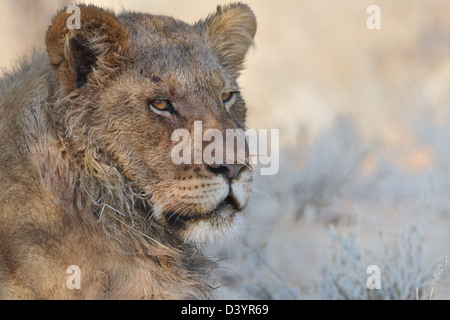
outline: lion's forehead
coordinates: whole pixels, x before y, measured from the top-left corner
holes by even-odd
[[[134,64],[143,69],[142,73],[152,78],[156,75],[157,79],[162,78],[165,83],[170,83],[179,90],[191,93],[199,90],[208,91],[220,91],[227,87],[236,87],[235,80],[223,67],[219,62],[215,53],[192,26],[171,17],[137,13],[124,13],[119,17],[123,24],[129,29],[132,36],[131,48],[134,55]]]
[[[220,66],[215,55],[212,51],[205,43],[193,27],[181,21],[169,17],[144,14],[127,13],[122,15],[121,19],[125,25],[130,30],[132,37],[132,45],[138,57],[143,60],[147,60],[154,65],[160,63],[161,67],[173,69],[188,69],[192,70],[219,69]]]
[[[144,14],[127,13],[121,16],[122,21],[130,31],[133,39],[131,46],[135,55],[135,62],[139,65],[160,74],[171,74],[180,84],[184,83],[189,84],[195,81],[194,84],[198,86],[204,84],[214,87],[224,87],[226,83],[232,81],[218,61],[216,56],[213,51],[203,40],[193,27],[185,23],[169,17]]]

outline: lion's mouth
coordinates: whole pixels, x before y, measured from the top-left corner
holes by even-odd
[[[236,201],[233,197],[229,196],[227,196],[224,200],[219,206],[219,208],[222,206],[230,205],[233,206],[234,209],[239,210],[237,206]]]
[[[199,214],[197,213],[186,214],[182,214],[175,212],[170,211],[165,213],[165,217],[167,222],[176,229],[180,229],[191,223],[194,223],[200,221],[208,221],[217,220],[217,222],[228,220],[233,217],[235,213],[240,210],[237,207],[235,199],[231,196],[227,196],[214,210],[208,213]]]

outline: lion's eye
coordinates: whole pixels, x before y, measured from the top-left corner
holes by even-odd
[[[223,103],[227,103],[231,101],[233,99],[234,95],[234,93],[232,92],[226,92],[221,95],[221,100],[222,98]]]
[[[151,106],[155,108],[156,110],[161,111],[170,111],[172,110],[172,106],[170,102],[165,100],[156,100],[158,101],[154,101],[150,102]]]

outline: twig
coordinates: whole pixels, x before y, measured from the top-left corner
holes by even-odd
[[[86,189],[83,185],[82,187],[83,189],[87,194],[94,204],[94,205],[103,207],[102,208],[99,217],[99,219],[101,219],[105,208],[109,208],[112,210],[125,217],[125,216],[127,216],[118,210],[105,203],[106,202],[100,203],[104,196],[102,196],[99,200],[95,201],[91,195]]]

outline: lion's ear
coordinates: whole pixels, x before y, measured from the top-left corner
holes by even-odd
[[[237,77],[243,68],[244,60],[249,48],[253,44],[253,40],[256,33],[257,25],[256,18],[253,12],[247,5],[241,3],[237,3],[224,7],[218,6],[216,12],[204,20],[197,22],[194,26],[198,32],[202,35],[203,39],[210,45],[218,58],[220,64]]]
[[[80,29],[69,29],[67,21],[71,20],[72,13],[68,13],[64,10],[60,11],[55,17],[47,33],[46,40],[47,51],[52,65],[60,82],[66,94],[78,88],[82,88],[89,80],[97,84],[117,70],[125,52],[129,48],[130,38],[128,30],[119,22],[114,14],[94,6],[88,6],[80,5]]]

